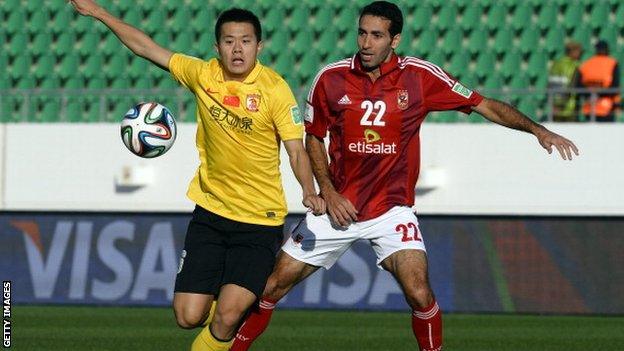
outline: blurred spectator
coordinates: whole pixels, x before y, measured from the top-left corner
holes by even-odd
[[[548,84],[548,88],[561,89],[572,87],[573,77],[579,65],[579,60],[582,53],[582,47],[580,43],[573,41],[569,41],[565,47],[565,55],[559,58],[553,62],[549,72]],[[576,110],[576,100],[575,96],[568,93],[560,93],[554,95],[553,102],[553,119],[558,122],[577,121]]]
[[[599,40],[595,46],[596,54],[580,65],[575,78],[575,87],[604,89],[607,88],[620,88],[620,81],[619,66],[617,60],[609,55],[609,49],[607,41]],[[599,93],[595,102],[595,108],[590,94],[581,94],[585,97],[585,101],[582,107],[582,113],[587,117],[592,116],[592,108],[598,122],[612,122],[615,118],[615,109],[619,107],[620,99],[619,91],[614,93]]]

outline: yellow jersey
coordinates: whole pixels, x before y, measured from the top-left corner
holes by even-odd
[[[240,222],[276,226],[283,224],[287,211],[280,171],[280,140],[303,139],[302,119],[293,94],[288,85],[277,73],[257,62],[254,68],[244,81],[225,81],[221,64],[216,58],[208,61],[180,54],[174,54],[169,63],[169,70],[176,80],[195,94],[197,105],[197,123],[196,145],[199,152],[200,164],[186,195],[200,206],[221,216]]]

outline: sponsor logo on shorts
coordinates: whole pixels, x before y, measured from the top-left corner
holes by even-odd
[[[187,253],[186,250],[183,250],[181,254],[180,261],[179,259],[179,264],[177,274],[179,274],[182,270],[184,263],[185,258]]]
[[[296,244],[300,244],[303,240],[304,238],[302,234],[298,233],[297,233],[293,236],[293,240]]]

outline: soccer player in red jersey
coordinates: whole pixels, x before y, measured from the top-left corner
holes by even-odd
[[[420,161],[419,129],[424,119],[430,111],[457,110],[466,113],[476,111],[492,122],[535,135],[539,143],[550,153],[556,147],[564,160],[572,158],[572,153],[579,154],[572,142],[536,123],[508,104],[485,97],[465,87],[453,77],[434,64],[415,57],[398,57],[394,52],[400,41],[403,22],[401,10],[394,4],[384,1],[375,1],[362,9],[359,20],[358,39],[359,52],[352,57],[329,65],[320,71],[312,85],[307,101],[306,118],[306,145],[329,215],[315,216],[309,213],[284,245],[258,307],[248,317],[240,328],[231,351],[246,350],[267,326],[275,303],[293,287],[320,267],[329,268],[358,239],[369,240],[376,254],[378,265],[392,274],[400,285],[412,310],[412,329],[421,350],[442,350],[442,327],[441,312],[428,281],[427,256],[416,216],[411,209]],[[329,131],[329,161],[323,141]]]

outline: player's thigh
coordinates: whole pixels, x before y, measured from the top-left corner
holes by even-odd
[[[319,266],[314,266],[298,260],[281,250],[278,255],[276,265],[267,282],[263,296],[270,298],[273,300],[279,300],[284,296],[296,285],[320,268]]]
[[[386,258],[381,262],[381,266],[386,270],[390,272],[404,289],[415,288],[426,288],[429,286],[428,279],[428,265],[426,253],[422,250],[410,249],[406,249],[394,253]]]
[[[226,256],[227,246],[224,240],[224,234],[215,228],[214,224],[217,219],[209,212],[197,206],[190,221],[185,239],[184,248],[182,252],[176,277],[175,288],[175,293],[187,293],[209,295],[216,295],[219,290],[226,260]]]
[[[233,284],[251,291],[255,296],[260,297],[265,287],[268,278],[274,267],[277,253],[283,239],[283,226],[267,226],[236,222],[232,222],[229,226],[230,229],[224,270],[223,274],[222,285],[229,284]]]
[[[406,300],[411,307],[415,309],[424,308],[430,305],[434,299],[434,295],[429,283],[427,257],[425,252],[421,250],[408,249],[395,252],[381,262],[382,267],[390,272],[395,278],[401,287],[405,295]]]
[[[293,229],[287,240],[282,247],[282,250],[291,257],[298,261],[303,262],[309,265],[318,267],[331,268],[342,255],[359,237],[359,232],[356,225],[352,225],[347,228],[338,227],[334,225],[327,214],[319,216],[308,213],[303,221]]]
[[[221,288],[219,294],[219,300],[216,306],[214,321],[217,325],[221,325],[227,329],[239,324],[240,321],[246,312],[256,300],[257,296],[252,292],[246,288],[233,284],[224,284]]]

